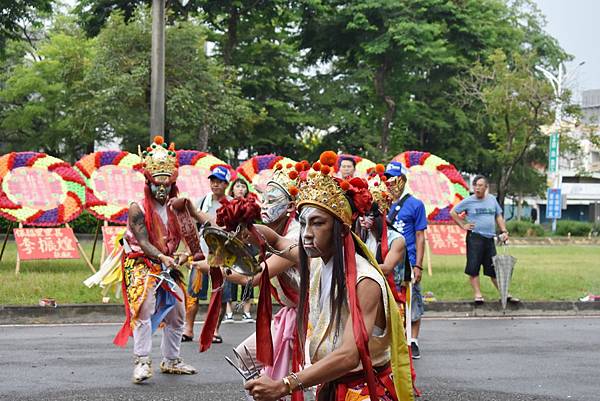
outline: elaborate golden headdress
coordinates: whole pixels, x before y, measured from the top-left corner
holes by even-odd
[[[385,167],[381,164],[377,164],[369,173],[367,180],[369,184],[369,190],[373,196],[373,200],[377,205],[381,213],[385,215],[389,210],[393,202],[393,197],[389,190],[386,176],[384,175]]]
[[[311,170],[304,164],[305,170],[300,173],[298,185],[290,188],[290,193],[296,197],[298,210],[305,205],[314,205],[326,210],[350,227],[356,215],[365,213],[371,206],[372,198],[368,190],[368,184],[364,179],[354,178],[349,181],[336,178],[331,175],[338,156],[332,151],[326,151],[321,154],[318,162],[313,163]],[[356,212],[353,211],[349,198],[351,198]]]
[[[302,162],[290,163],[285,164],[281,162],[277,162],[274,167],[272,177],[267,183],[267,185],[272,184],[279,188],[287,194],[291,200],[294,200],[297,193],[292,194],[293,191],[290,189],[297,185],[297,180],[302,172],[310,168],[310,164],[305,159]]]
[[[139,154],[143,161],[143,168],[146,175],[149,180],[159,176],[166,176],[171,177],[171,181],[174,181],[178,170],[177,156],[174,143],[172,142],[168,147],[162,136],[156,136],[153,142],[145,151],[141,152],[138,146],[138,150]]]

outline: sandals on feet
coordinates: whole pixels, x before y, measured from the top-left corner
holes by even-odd
[[[483,305],[485,301],[485,299],[481,296],[477,297],[475,297],[474,300],[475,305]]]
[[[213,338],[212,343],[215,344],[219,344],[223,343],[223,340],[221,336],[219,335],[214,335]]]
[[[182,342],[192,342],[193,340],[193,336],[189,336],[185,334],[183,334],[182,337]]]
[[[508,296],[507,299],[508,302],[511,303],[516,304],[521,302],[522,301],[518,298],[512,296]]]

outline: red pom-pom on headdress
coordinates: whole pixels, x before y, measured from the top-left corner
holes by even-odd
[[[154,142],[160,145],[162,145],[164,142],[164,138],[162,136],[158,136],[158,135],[154,137]]]
[[[298,174],[299,175],[298,171],[294,170],[293,170],[289,172],[288,175],[290,179],[295,180],[295,179],[298,178]]]
[[[287,163],[286,166],[287,169],[291,169],[293,167],[292,163]]]
[[[290,186],[288,189],[291,196],[294,197],[298,195],[299,191],[299,189],[295,186]]]
[[[304,163],[302,162],[297,162],[294,167],[295,171],[297,171],[299,173],[303,171],[304,171]]]
[[[322,174],[327,175],[331,172],[331,168],[327,165],[323,165],[320,170]]]
[[[319,162],[315,162],[314,164],[313,162],[312,168],[316,171],[320,171],[321,169],[321,163]]]
[[[320,156],[319,160],[321,164],[326,165],[332,167],[336,165],[338,157],[336,153],[332,151],[324,151]]]
[[[281,170],[283,167],[281,163],[277,163],[275,166],[275,170]]]
[[[343,191],[347,191],[350,187],[350,185],[347,180],[342,180],[339,185],[340,185],[340,187]]]
[[[379,174],[383,174],[385,171],[385,166],[384,166],[381,164],[377,164],[375,167],[375,171]]]

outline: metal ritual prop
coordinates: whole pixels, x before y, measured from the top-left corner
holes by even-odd
[[[202,234],[210,251],[207,261],[210,266],[226,267],[237,273],[247,276],[253,276],[261,272],[261,268],[258,262],[251,252],[249,247],[246,245],[237,237],[240,231],[239,229],[233,234],[219,228],[213,227],[205,227]]]
[[[510,255],[506,254],[506,243],[502,244],[503,253],[492,257],[498,285],[501,296],[502,309],[505,310],[507,304],[509,291],[509,287],[513,272],[516,262],[516,258]]]
[[[245,381],[251,380],[256,378],[260,376],[261,370],[257,366],[253,357],[249,351],[245,345],[244,350],[246,355],[251,363],[251,368],[245,363],[243,358],[238,353],[234,347],[233,351],[236,358],[244,368],[245,370],[240,369],[239,365],[235,363],[227,356],[225,356],[226,361],[242,376]]]

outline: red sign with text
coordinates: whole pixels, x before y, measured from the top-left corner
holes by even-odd
[[[71,228],[16,228],[14,232],[18,253],[21,260],[48,259],[79,259],[80,257],[77,247],[77,241]]]
[[[125,230],[125,226],[103,226],[102,229],[103,238],[103,242],[107,255],[110,255],[115,247],[115,243],[116,237],[120,234]]]
[[[428,224],[427,231],[427,238],[429,246],[433,254],[446,255],[466,255],[466,244],[465,240],[466,232],[458,226],[454,224]]]

